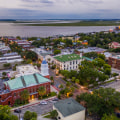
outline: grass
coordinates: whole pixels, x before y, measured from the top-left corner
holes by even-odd
[[[118,22],[114,21],[79,21],[81,22],[67,23],[55,23],[41,24],[38,23],[39,24],[36,24],[32,23],[34,24],[29,24],[25,23],[27,24],[22,24],[22,21],[21,24],[18,25],[29,26],[119,26],[120,24],[119,22],[120,22],[119,20]],[[34,22],[36,23],[38,22]]]
[[[44,118],[51,118],[51,117],[50,113],[49,115],[44,116]]]

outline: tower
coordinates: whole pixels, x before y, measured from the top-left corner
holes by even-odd
[[[48,64],[44,58],[41,65],[41,75],[49,79],[49,71]]]

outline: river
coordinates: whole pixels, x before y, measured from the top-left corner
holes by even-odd
[[[77,26],[79,27],[75,26],[74,27],[68,26],[57,26],[59,27],[53,26],[20,26],[19,24],[19,26],[14,23],[0,23],[0,36],[12,36],[17,37],[15,36],[28,37],[47,37],[57,35],[69,35],[79,33],[97,32],[104,31],[111,29],[115,28],[113,27],[115,26],[84,26],[86,27],[82,26]]]

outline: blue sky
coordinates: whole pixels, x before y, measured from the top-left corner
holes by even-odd
[[[0,0],[0,19],[120,19],[120,9],[119,4],[120,6],[120,0]]]

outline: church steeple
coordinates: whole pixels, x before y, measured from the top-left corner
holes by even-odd
[[[41,65],[41,75],[47,78],[49,78],[49,71],[48,64],[45,59],[46,58],[44,58]]]

